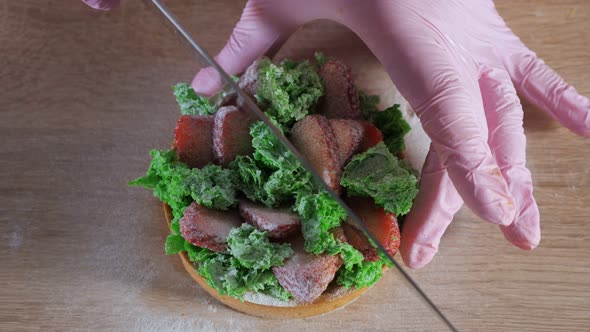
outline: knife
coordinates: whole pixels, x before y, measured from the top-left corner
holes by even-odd
[[[348,217],[365,235],[377,248],[383,256],[387,258],[404,278],[415,290],[425,302],[451,331],[458,331],[455,327],[419,286],[397,262],[383,247],[369,231],[362,221],[348,206],[325,182],[317,171],[313,168],[308,160],[301,154],[249,96],[239,88],[238,84],[223,69],[206,51],[201,45],[196,42],[160,0],[151,0],[152,2],[174,28],[182,37],[195,54],[199,61],[213,68],[217,71],[225,85],[225,90],[230,89],[244,102],[243,107],[253,114],[259,119],[265,123],[271,131],[298,159],[306,169],[329,195],[335,201],[345,210]]]

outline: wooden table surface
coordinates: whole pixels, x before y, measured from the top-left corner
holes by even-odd
[[[77,1],[1,0],[0,11],[0,330],[195,330],[199,331],[308,330],[443,330],[440,324],[395,272],[389,273],[375,288],[344,309],[318,318],[291,321],[265,320],[237,313],[215,302],[192,282],[177,257],[164,256],[163,243],[167,233],[160,204],[148,191],[126,186],[127,181],[144,173],[148,163],[148,149],[168,147],[178,110],[169,87],[178,81],[190,81],[197,67],[188,51],[162,25],[158,17],[139,1],[123,1],[122,7],[110,13],[93,12]],[[533,174],[536,198],[541,211],[543,239],[538,249],[527,253],[509,245],[496,227],[480,220],[463,208],[442,240],[440,252],[429,266],[410,273],[460,330],[497,331],[590,331],[590,141],[577,137],[528,104],[525,111],[529,166]],[[586,0],[501,1],[497,5],[502,15],[522,39],[581,92],[590,96],[590,2]],[[355,77],[369,90],[390,97],[395,94],[391,83],[374,57],[349,30],[327,21],[305,25],[285,46],[279,56],[308,57],[315,49],[340,58],[353,66]],[[241,1],[176,1],[172,7],[189,29],[213,54],[222,47],[244,5]]]

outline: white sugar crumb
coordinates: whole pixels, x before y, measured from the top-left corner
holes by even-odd
[[[23,240],[23,233],[22,229],[20,225],[16,225],[16,230],[15,230],[9,234],[8,239],[8,246],[11,250],[15,250],[19,248],[22,244]]]
[[[135,325],[134,330],[139,331],[195,331],[201,331],[205,332],[214,331],[218,331],[215,326],[214,322],[210,320],[201,319],[196,316],[191,318],[183,317],[177,315],[170,317],[162,317],[161,315],[157,315],[142,313],[138,318]]]
[[[246,292],[244,295],[244,299],[245,301],[261,305],[281,307],[293,307],[298,304],[293,300],[287,301],[283,301],[272,296],[260,293]]]

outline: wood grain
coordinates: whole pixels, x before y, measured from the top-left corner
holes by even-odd
[[[171,84],[190,80],[198,67],[188,53],[142,2],[124,1],[120,9],[107,13],[91,11],[77,1],[0,1],[0,255],[0,330],[180,330],[219,331],[286,330],[442,330],[442,326],[396,273],[388,273],[378,285],[342,310],[318,317],[298,320],[271,320],[247,316],[222,306],[194,284],[177,258],[162,254],[167,228],[161,221],[161,205],[147,191],[125,186],[127,181],[142,174],[147,166],[149,148],[167,148],[178,111],[170,92]],[[430,265],[411,274],[460,330],[503,331],[582,331],[590,329],[590,148],[590,142],[572,134],[538,110],[525,104],[525,126],[528,142],[528,161],[535,183],[535,195],[541,211],[543,239],[539,248],[527,253],[509,245],[495,226],[482,222],[466,209],[461,211],[442,240],[440,252]],[[590,96],[590,2],[583,0],[496,1],[500,12],[522,40],[582,93]],[[330,22],[315,22],[301,28],[277,56],[307,56],[319,49],[352,65],[358,84],[391,100],[397,95],[380,64],[350,31]],[[172,9],[212,54],[221,49],[245,3],[237,1],[170,2]]]

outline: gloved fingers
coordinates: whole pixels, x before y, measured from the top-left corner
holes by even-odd
[[[443,165],[447,170],[452,181],[464,201],[477,215],[493,223],[507,225],[513,221],[515,211],[513,201],[506,182],[490,151],[487,141],[487,129],[478,124],[478,116],[483,116],[483,108],[478,96],[470,96],[468,89],[463,86],[462,79],[454,73],[440,73],[444,78],[436,77],[442,81],[435,92],[426,101],[415,108],[425,130],[431,139]]]
[[[477,80],[465,68],[469,66],[440,46],[429,44],[421,45],[404,38],[406,45],[398,44],[396,48],[409,47],[413,49],[399,52],[391,48],[373,47],[373,51],[385,65],[395,84],[413,107],[420,119],[424,129],[430,138],[442,164],[447,170],[450,178],[464,201],[478,216],[493,223],[507,225],[513,221],[515,212],[513,201],[506,182],[487,144],[487,128]]]
[[[523,53],[517,53],[510,58],[507,67],[518,92],[528,100],[540,107],[570,130],[579,135],[586,137],[590,137],[590,99],[579,94],[574,87],[568,84],[553,70],[548,66],[530,50],[526,49]]]
[[[95,9],[102,10],[109,10],[114,8],[119,5],[120,1],[121,0],[82,0],[84,3],[91,7]]]
[[[450,179],[447,172],[441,164],[436,152],[431,147],[422,170],[419,193],[410,212],[405,218],[402,231],[400,252],[406,265],[411,268],[421,268],[431,261],[437,251],[440,240],[456,213],[464,203]]]
[[[523,127],[523,110],[509,75],[505,71],[493,68],[485,68],[479,80],[489,129],[489,136],[488,141],[492,152],[508,184],[509,189],[514,199],[516,210],[515,218],[512,225],[500,227],[506,238],[515,245],[523,249],[534,249],[540,241],[540,224],[539,211],[533,195],[533,187],[531,173],[525,165],[526,161],[526,139]]]
[[[233,75],[241,73],[255,60],[264,55],[272,56],[284,43],[296,27],[286,22],[277,23],[275,19],[269,16],[267,10],[269,5],[254,1],[249,1],[246,5],[241,16],[225,46],[215,58],[220,65],[228,74]],[[223,84],[221,77],[211,66],[199,71],[194,78],[191,85],[198,94],[211,95],[219,91]]]

